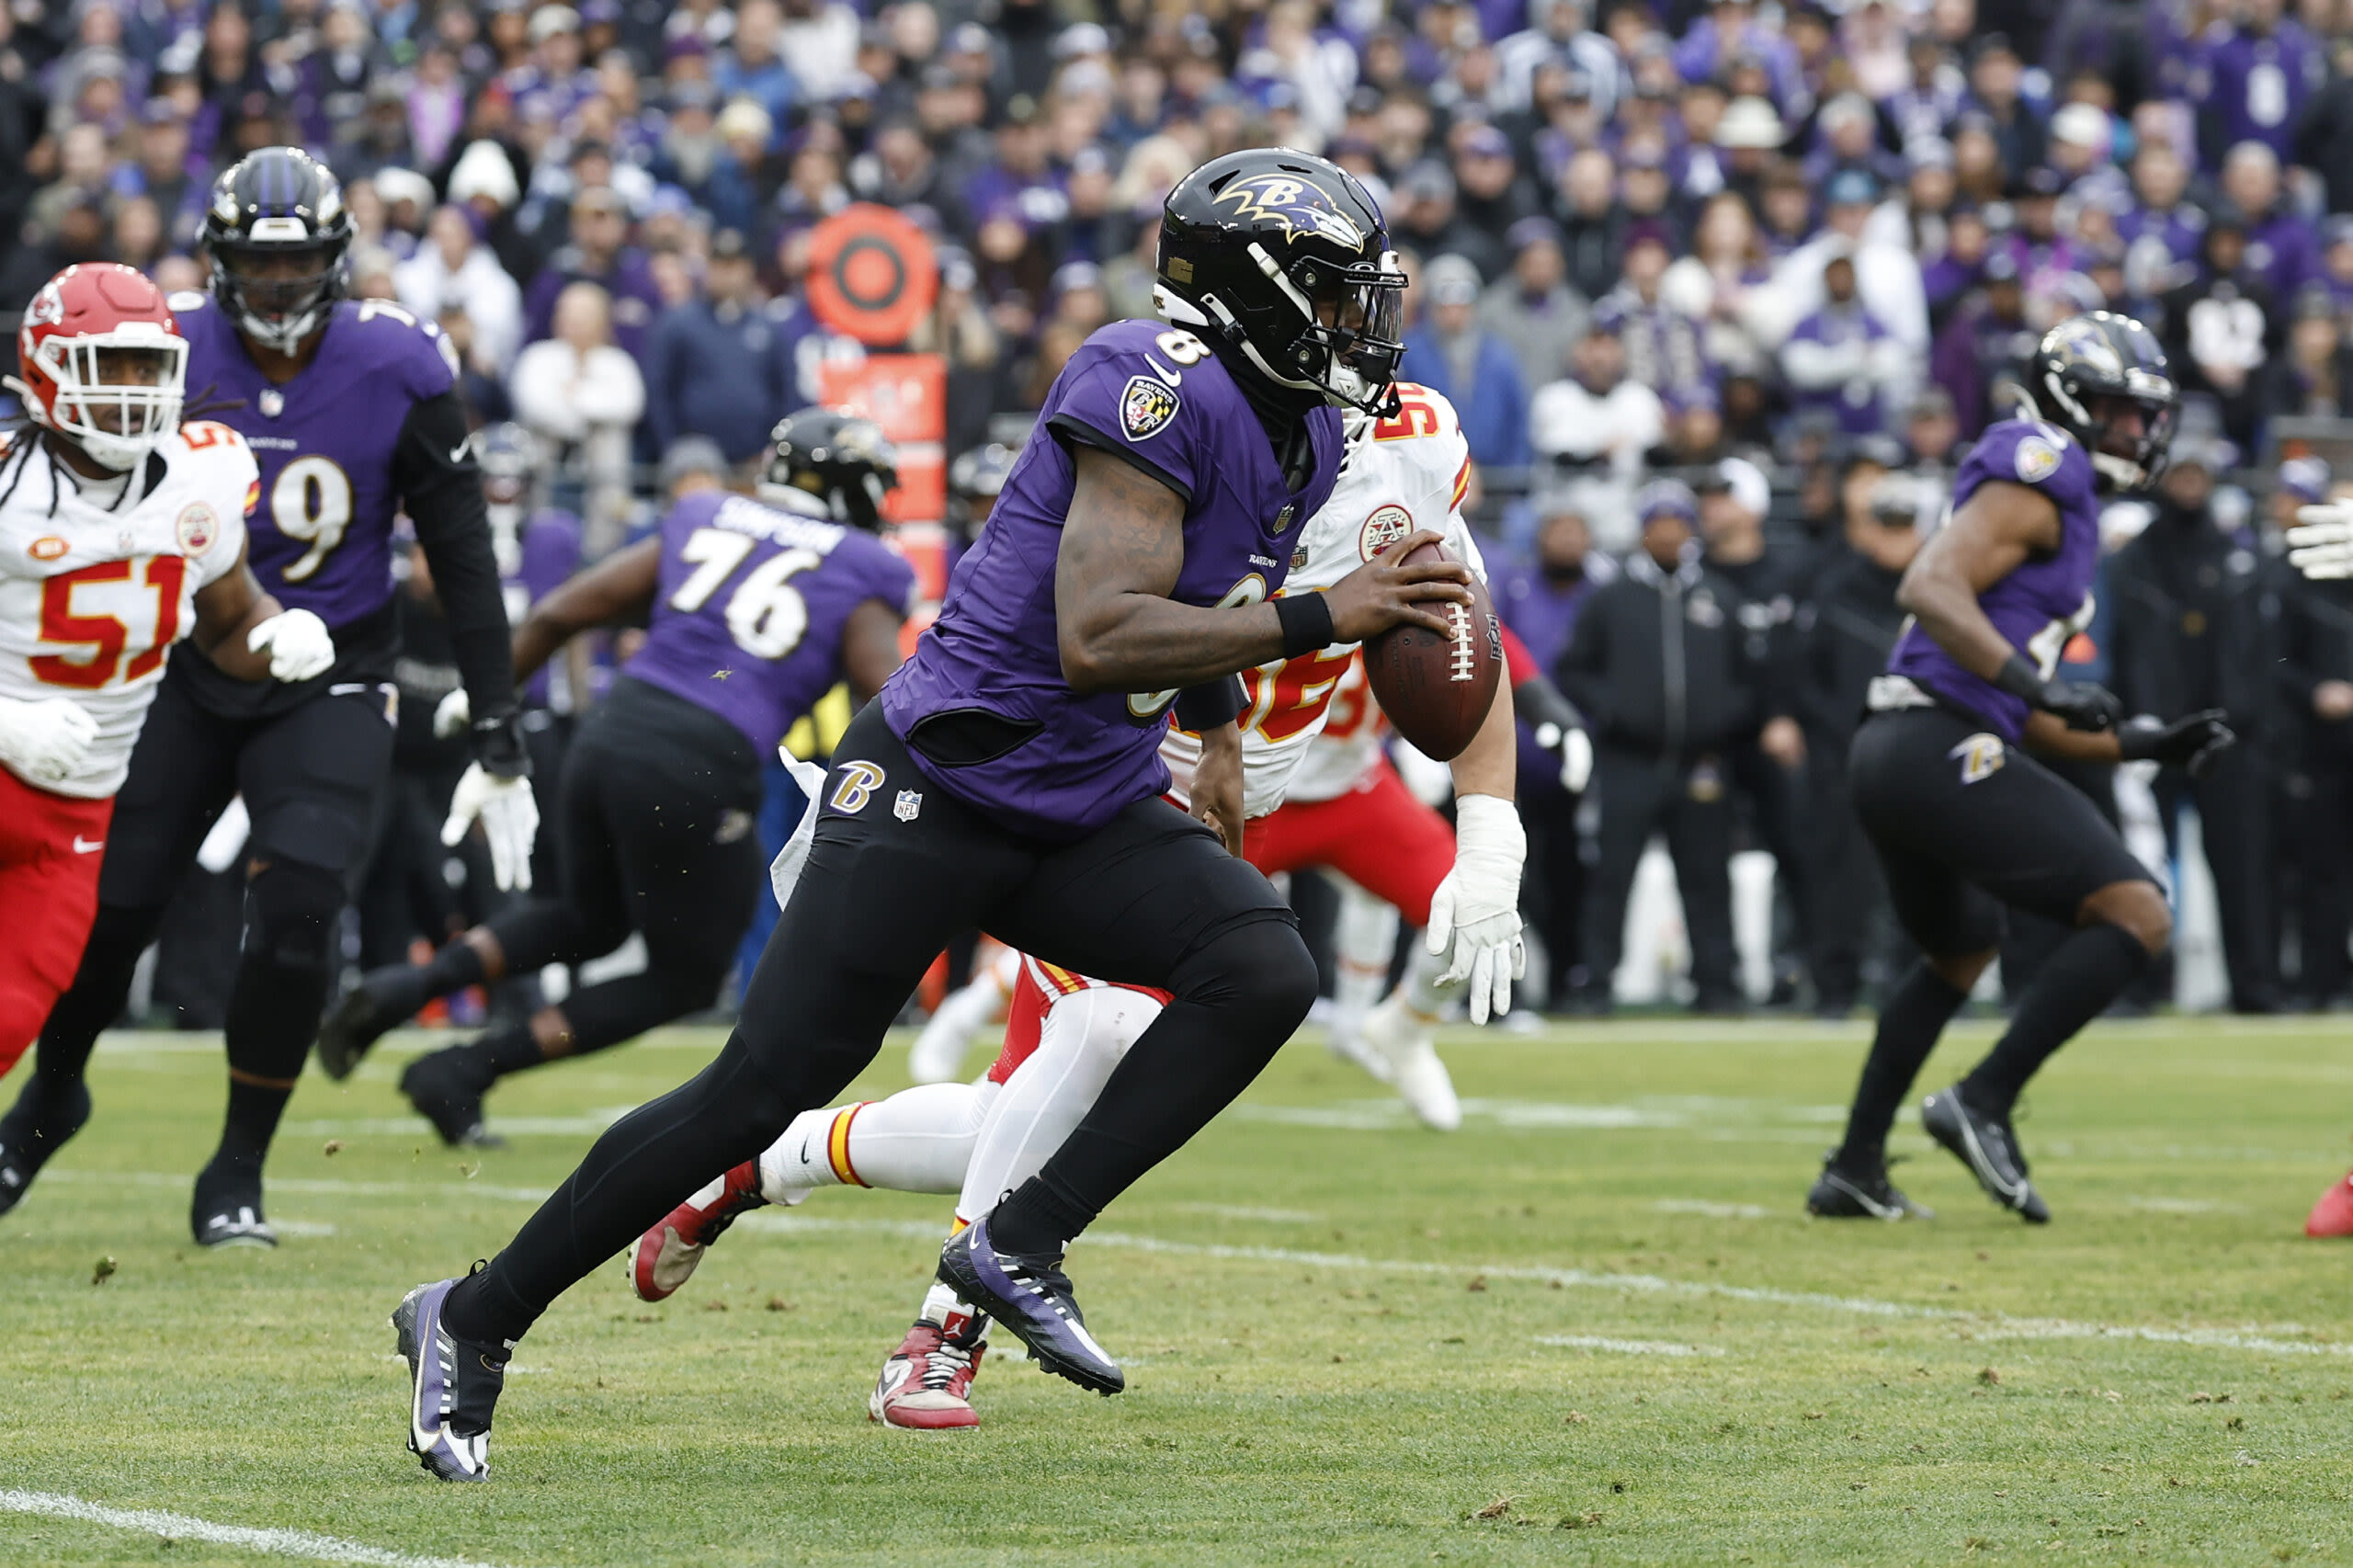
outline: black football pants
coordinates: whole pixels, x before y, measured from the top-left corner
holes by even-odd
[[[1266,880],[1204,827],[1160,800],[1135,802],[1086,839],[1056,845],[1013,834],[949,795],[919,771],[870,703],[836,746],[808,861],[748,986],[741,1018],[719,1057],[695,1079],[617,1122],[476,1281],[473,1336],[517,1338],[556,1296],[626,1247],[688,1193],[764,1149],[801,1111],[830,1102],[866,1065],[924,971],[955,933],[975,926],[1040,959],[1096,977],[1167,988],[1175,998],[1130,1051],[1079,1128],[1040,1172],[1040,1180],[1096,1211],[1185,1142],[1247,1085],[1300,1023],[1316,994],[1316,972],[1290,913]]]

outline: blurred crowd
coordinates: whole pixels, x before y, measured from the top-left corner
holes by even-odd
[[[1958,455],[2015,401],[2015,366],[2046,325],[2081,309],[2127,310],[2156,329],[2188,394],[2182,461],[2161,494],[2117,508],[2110,607],[2081,653],[2143,709],[2227,706],[2246,744],[2229,785],[2198,784],[2232,957],[2233,1002],[2252,1008],[2345,996],[2353,656],[2347,602],[2283,579],[2273,545],[2283,496],[2330,487],[2325,465],[2276,477],[2353,398],[2353,4],[2336,0],[12,0],[0,9],[0,312],[72,260],[123,259],[181,289],[204,276],[193,244],[210,178],[246,149],[304,144],[344,178],[358,227],[352,286],[440,323],[460,347],[475,415],[529,432],[546,499],[581,515],[592,559],[686,468],[741,478],[776,417],[819,397],[822,369],[869,351],[815,319],[802,290],[813,226],[858,200],[895,207],[933,236],[942,289],[904,347],[946,357],[954,524],[970,528],[1060,365],[1105,321],[1147,313],[1159,199],[1204,157],[1270,142],[1321,151],[1362,176],[1384,207],[1411,278],[1406,374],[1450,396],[1470,437],[1505,609],[1597,720],[1604,783],[1580,801],[1531,790],[1531,899],[1552,964],[1536,1001],[1605,1003],[1627,882],[1653,830],[1676,850],[1698,1003],[1733,1004],[1720,864],[1753,846],[1781,866],[1776,990],[1836,1010],[1867,995],[1879,966],[1870,857],[1838,812],[1838,761],[1861,676],[1893,629],[1892,577],[1938,517]],[[1672,692],[1638,664],[1644,613],[1655,660],[1662,604],[1711,642]],[[1643,488],[1665,474],[1691,485],[1690,503]],[[2179,801],[2155,810],[2170,844]]]

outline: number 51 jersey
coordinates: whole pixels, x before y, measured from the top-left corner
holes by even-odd
[[[860,603],[878,599],[903,619],[909,611],[916,583],[912,567],[871,534],[831,521],[813,500],[805,509],[790,491],[767,503],[714,491],[688,494],[673,507],[662,524],[659,577],[645,643],[623,673],[705,709],[736,726],[763,757],[772,754],[790,725],[843,678],[841,649],[844,626]]]
[[[387,672],[398,633],[391,608],[392,523],[402,503],[395,453],[413,408],[453,390],[458,365],[454,347],[438,328],[384,301],[346,301],[336,303],[311,361],[290,381],[275,385],[263,374],[222,312],[204,293],[174,294],[169,302],[190,346],[187,376],[191,408],[244,434],[259,466],[259,502],[250,520],[250,564],[263,586],[283,605],[318,614],[335,634],[339,665],[380,676]],[[207,705],[274,696],[280,704],[299,699],[308,687],[269,683],[275,693],[230,690],[222,680],[206,680]]]
[[[20,430],[0,446],[0,695],[21,701],[71,699],[97,722],[98,733],[77,772],[66,781],[38,787],[78,799],[105,799],[118,792],[172,645],[194,630],[196,593],[233,571],[246,540],[243,517],[253,497],[256,472],[252,455],[235,432],[217,424],[197,423],[168,437],[131,482],[154,481],[142,495],[114,506],[83,494],[43,449],[39,430]]]

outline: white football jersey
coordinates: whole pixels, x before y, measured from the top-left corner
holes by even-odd
[[[99,481],[89,494],[77,487],[42,446],[39,429],[19,430],[0,450],[0,696],[21,700],[72,699],[97,721],[98,732],[80,769],[68,780],[39,787],[76,798],[110,798],[125,778],[131,751],[173,644],[194,630],[196,592],[230,572],[244,549],[244,513],[256,498],[258,468],[242,435],[222,424],[202,422],[188,426],[158,446],[156,457],[127,477],[131,489],[113,510],[103,500],[116,485]],[[152,490],[138,491],[158,459],[164,471]]]
[[[1401,408],[1396,417],[1378,422],[1353,422],[1341,473],[1327,504],[1302,525],[1281,595],[1326,590],[1399,538],[1417,528],[1433,528],[1483,583],[1486,575],[1482,555],[1458,508],[1470,480],[1470,456],[1455,409],[1441,394],[1414,383],[1399,383]],[[1343,795],[1378,756],[1385,723],[1371,698],[1358,644],[1338,642],[1320,651],[1245,672],[1245,705],[1242,717],[1245,817],[1264,816],[1289,797],[1317,801]],[[1197,735],[1173,727],[1162,748],[1178,801],[1187,799],[1199,745]]]

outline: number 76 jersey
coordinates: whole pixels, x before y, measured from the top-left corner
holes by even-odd
[[[804,506],[786,491],[772,505],[715,491],[689,494],[676,504],[662,522],[659,577],[645,643],[623,673],[704,708],[736,726],[763,757],[772,754],[789,727],[843,677],[841,648],[845,625],[861,602],[878,600],[904,619],[916,586],[913,568],[872,534],[832,521],[813,500]]]
[[[1304,525],[1294,544],[1283,595],[1326,590],[1413,530],[1427,528],[1443,535],[1447,549],[1484,582],[1483,559],[1459,510],[1472,473],[1468,448],[1455,410],[1443,395],[1416,384],[1400,382],[1398,415],[1380,422],[1349,416],[1342,470],[1329,499]],[[1302,799],[1329,799],[1349,789],[1379,753],[1382,731],[1370,702],[1358,643],[1339,643],[1244,673],[1245,706],[1242,716],[1245,817],[1259,817],[1275,811],[1294,789]],[[1161,748],[1180,799],[1188,796],[1199,738],[1173,727]]]
[[[253,497],[257,474],[253,455],[233,429],[199,422],[163,441],[149,462],[128,477],[135,487],[116,506],[84,494],[45,449],[39,430],[20,430],[0,446],[0,696],[25,702],[64,698],[82,707],[98,724],[98,733],[73,778],[38,787],[78,799],[106,799],[118,791],[172,646],[194,629],[196,593],[233,570],[245,543],[244,515]]]

